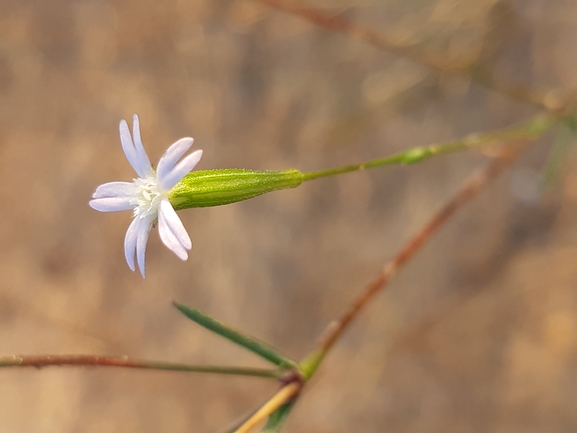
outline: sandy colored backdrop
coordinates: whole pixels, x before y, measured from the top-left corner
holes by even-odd
[[[304,357],[320,331],[470,173],[488,161],[480,152],[446,156],[416,166],[388,168],[320,180],[234,205],[180,212],[194,245],[190,259],[183,263],[162,246],[155,231],[148,246],[146,280],[127,270],[121,245],[130,213],[100,214],[86,205],[96,185],[113,180],[129,180],[133,174],[121,150],[117,134],[118,120],[140,114],[144,144],[154,162],[175,139],[191,135],[205,152],[199,168],[318,169],[365,160],[411,147],[444,141],[522,121],[536,110],[457,78],[440,77],[415,64],[250,1],[202,1],[0,0],[0,353],[80,353],[113,354],[185,362],[264,366],[264,362],[190,323],[172,308],[171,300],[184,302],[271,342],[293,357]],[[564,158],[566,173],[540,197],[539,180],[555,134],[547,134],[503,177],[456,217],[404,271],[339,344],[297,406],[286,427],[287,433],[402,432],[560,433],[577,431],[577,174],[574,155]],[[266,399],[277,387],[266,380],[141,371],[54,368],[0,371],[0,433],[216,432]],[[427,48],[486,62],[501,76],[562,93],[577,88],[577,4],[572,0],[498,1],[490,0],[340,1],[315,2],[318,7]]]

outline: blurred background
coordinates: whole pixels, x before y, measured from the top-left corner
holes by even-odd
[[[139,113],[145,146],[153,162],[178,138],[191,135],[205,152],[198,169],[227,168],[315,170],[362,161],[411,147],[449,140],[523,121],[538,111],[457,77],[441,76],[411,62],[252,1],[0,0],[0,353],[93,353],[184,362],[266,366],[262,361],[188,321],[170,305],[176,299],[264,339],[296,359],[311,351],[320,332],[469,175],[489,161],[480,151],[435,158],[420,165],[385,168],[317,181],[229,206],[180,212],[194,245],[188,262],[181,262],[161,244],[155,230],[148,245],[146,280],[128,270],[121,247],[131,213],[100,214],[87,206],[95,186],[113,180],[130,180],[134,175],[120,148],[118,120]],[[545,134],[508,172],[459,213],[404,270],[339,343],[297,405],[285,428],[286,432],[495,432],[576,432],[577,425],[577,158],[562,132],[558,149],[567,149],[543,178],[556,133]],[[55,367],[44,369],[7,369],[0,371],[0,432],[217,432],[255,407],[277,389],[275,381],[179,373]],[[337,14],[408,44],[489,66],[498,77],[563,95],[577,88],[577,3],[572,0],[329,0],[310,3],[330,14]]]

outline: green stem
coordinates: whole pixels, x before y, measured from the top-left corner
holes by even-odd
[[[524,123],[482,134],[474,134],[460,140],[409,149],[386,157],[374,159],[363,163],[305,173],[295,169],[280,171],[264,171],[240,169],[223,169],[194,171],[188,174],[169,191],[169,200],[175,210],[200,207],[218,206],[243,201],[273,191],[297,187],[304,181],[393,164],[413,164],[435,156],[466,150],[482,146],[496,145],[516,140],[534,139],[562,119],[549,115],[539,115]]]
[[[539,115],[524,123],[483,134],[477,134],[461,140],[419,148],[415,148],[384,158],[376,159],[363,164],[358,164],[303,174],[306,180],[329,176],[388,164],[401,163],[405,164],[419,162],[426,158],[441,154],[459,151],[485,145],[506,143],[517,140],[527,140],[537,138],[561,119],[550,116]],[[313,376],[325,358],[332,344],[332,342],[313,351],[301,361],[299,368],[307,381]],[[419,234],[416,239],[421,239]],[[350,321],[351,316],[345,321]],[[382,287],[378,285],[374,287]]]
[[[413,148],[382,158],[374,159],[363,163],[312,172],[302,173],[303,181],[332,176],[386,165],[399,164],[411,164],[419,162],[434,156],[490,145],[501,144],[511,140],[536,138],[555,124],[556,120],[553,116],[545,115],[539,115],[526,122],[506,128],[482,134],[473,134],[463,139],[440,144]]]

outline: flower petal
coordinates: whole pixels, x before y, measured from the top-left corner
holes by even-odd
[[[194,168],[200,160],[202,156],[203,152],[202,150],[197,150],[192,153],[186,157],[180,162],[170,171],[166,173],[161,178],[160,173],[157,177],[159,184],[164,190],[168,191]]]
[[[186,137],[180,139],[171,145],[166,151],[159,161],[157,169],[157,178],[160,179],[164,178],[174,167],[180,158],[189,150],[192,145],[194,141],[191,137]]]
[[[137,171],[140,177],[152,174],[152,167],[149,159],[144,148],[142,143],[140,131],[139,120],[138,116],[135,113],[133,116],[133,140],[135,147],[139,168],[143,174]]]
[[[92,208],[98,211],[105,212],[113,212],[127,210],[135,208],[131,201],[131,197],[105,197],[91,200],[89,204]]]
[[[161,223],[159,218],[159,232],[162,242],[182,260],[187,260],[188,254],[186,250],[178,241],[174,235],[167,226],[165,222]]]
[[[135,140],[136,142],[136,147],[130,132],[127,122],[123,119],[119,125],[120,138],[123,150],[130,164],[138,175],[140,177],[145,177],[151,173],[152,169],[148,158],[140,140],[140,134],[138,118],[137,117],[134,126],[134,132],[137,132]]]
[[[136,246],[136,250],[137,262],[141,273],[144,279],[145,275],[145,257],[146,247],[148,240],[150,231],[153,225],[154,217],[152,215],[144,218],[139,218],[137,233]]]
[[[181,245],[187,249],[192,249],[192,243],[188,234],[182,223],[182,222],[168,199],[164,199],[159,206],[159,215],[162,215],[167,222],[168,226],[179,241]]]
[[[111,182],[100,185],[96,190],[92,196],[94,199],[109,197],[121,197],[134,196],[136,192],[137,186],[132,182],[119,182]]]
[[[182,260],[186,260],[188,256],[186,249],[190,249],[192,246],[191,240],[176,213],[168,200],[163,200],[160,205],[159,213],[158,217],[159,221],[159,232],[162,242]]]
[[[126,120],[122,119],[119,125],[119,129],[121,144],[126,157],[130,164],[140,177],[142,176],[139,172],[138,160],[132,138],[130,134],[129,128]]]
[[[134,218],[128,228],[125,236],[124,245],[124,251],[126,260],[129,267],[132,271],[135,271],[135,261],[136,243],[139,223],[140,219],[138,218]]]

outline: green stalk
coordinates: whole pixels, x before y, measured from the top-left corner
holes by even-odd
[[[435,156],[466,150],[482,146],[500,144],[517,139],[523,140],[537,137],[552,126],[558,119],[552,116],[539,115],[524,123],[487,133],[470,135],[464,139],[422,147],[412,148],[386,157],[374,159],[366,162],[318,171],[304,173],[295,169],[280,171],[264,171],[240,169],[222,169],[194,171],[186,175],[168,194],[170,201],[175,210],[199,207],[208,207],[224,205],[249,199],[272,191],[297,187],[304,181],[393,164],[414,164]]]
[[[466,150],[483,146],[501,144],[514,139],[528,139],[537,137],[555,124],[555,117],[544,115],[539,115],[526,122],[506,128],[482,134],[473,134],[463,139],[440,144],[436,144],[424,147],[416,147],[386,157],[374,159],[363,163],[312,172],[303,173],[303,181],[332,176],[386,165],[401,164],[411,164],[420,162],[431,157]]]

